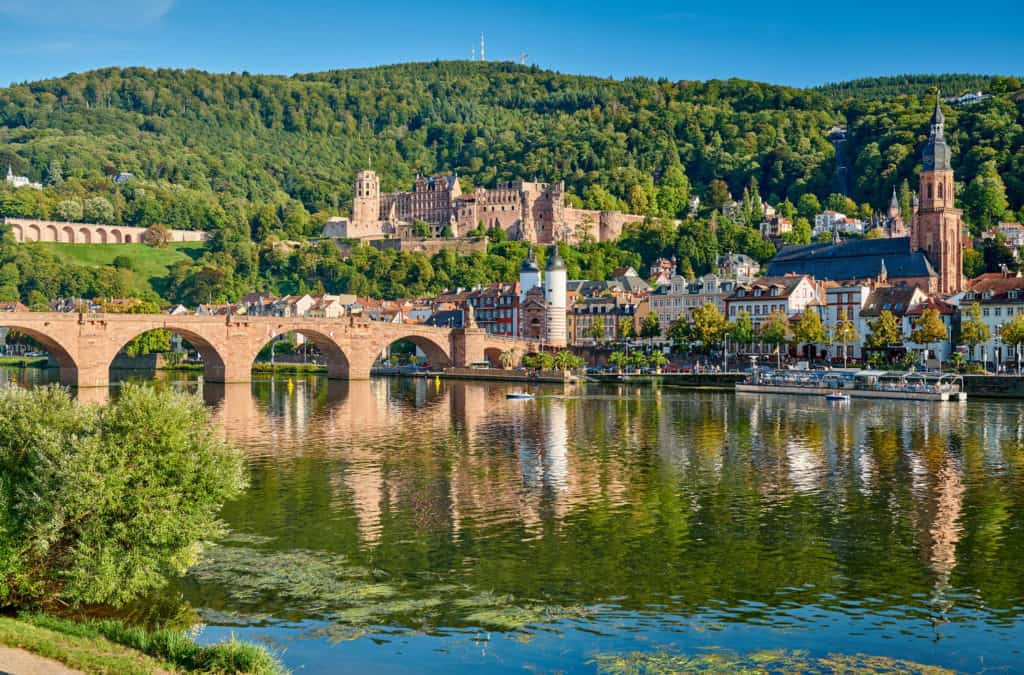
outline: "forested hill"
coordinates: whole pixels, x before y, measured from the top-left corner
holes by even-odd
[[[154,185],[156,204],[132,206],[133,194],[115,195],[115,218],[143,224],[152,219],[183,227],[207,227],[209,197],[275,205],[278,226],[291,237],[313,228],[305,214],[343,212],[350,199],[353,174],[370,163],[382,176],[384,189],[407,188],[416,173],[458,171],[464,186],[514,178],[562,179],[589,206],[638,210],[653,202],[658,180],[670,167],[681,166],[695,191],[705,197],[712,180],[723,179],[737,198],[753,177],[768,201],[795,200],[808,190],[823,198],[834,191],[834,152],[825,130],[850,118],[854,133],[847,153],[854,165],[853,199],[882,209],[892,187],[913,174],[933,101],[927,78],[913,80],[909,96],[884,100],[842,97],[843,85],[808,91],[745,81],[673,82],[640,78],[615,80],[567,75],[504,63],[438,62],[283,77],[173,70],[105,69],[0,89],[0,166],[80,195],[109,190],[109,174],[128,170]],[[948,115],[959,178],[970,182],[983,162],[992,159],[1006,180],[1014,206],[1024,199],[1021,106],[1005,96]],[[983,86],[985,77],[950,76],[936,80],[946,93]],[[863,80],[847,93],[865,91]]]
[[[814,88],[818,92],[840,100],[846,98],[869,99],[882,99],[899,96],[914,96],[929,95],[938,90],[945,96],[956,96],[970,91],[989,90],[992,84],[993,77],[979,74],[905,74],[901,75],[858,79],[841,82],[828,83]]]

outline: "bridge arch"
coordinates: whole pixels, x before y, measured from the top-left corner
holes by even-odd
[[[387,342],[374,354],[375,358],[381,355],[388,349],[397,342],[405,340],[411,343],[425,355],[427,363],[432,368],[444,368],[453,365],[449,346],[441,343],[434,338],[413,332],[408,333],[398,330],[386,338]]]
[[[489,362],[492,367],[496,368],[501,367],[501,355],[503,350],[496,347],[489,347],[484,349],[484,358]]]
[[[36,328],[22,326],[16,321],[6,322],[0,317],[0,327],[7,328],[30,337],[43,346],[52,359],[57,363],[59,370],[59,378],[62,385],[67,386],[77,386],[79,365],[69,351],[58,339],[47,333]]]
[[[220,382],[225,380],[227,368],[225,358],[220,349],[200,333],[184,327],[169,324],[149,327],[128,333],[127,339],[119,340],[113,344],[113,351],[105,356],[105,361],[108,374],[117,356],[133,340],[155,330],[164,330],[177,335],[188,342],[199,354],[203,362],[204,380]]]
[[[283,329],[273,334],[259,344],[249,360],[249,368],[254,364],[259,354],[265,347],[281,337],[290,333],[302,335],[309,343],[316,347],[326,364],[328,378],[337,379],[346,379],[350,377],[352,366],[348,355],[329,333],[305,327],[297,327],[286,330]]]

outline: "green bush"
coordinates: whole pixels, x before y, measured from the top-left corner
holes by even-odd
[[[126,385],[116,400],[104,407],[77,404],[59,387],[0,391],[0,608],[90,604],[123,605],[160,586],[195,562],[201,543],[222,533],[218,512],[225,501],[237,495],[246,486],[242,457],[212,428],[209,414],[197,397],[141,385]]]

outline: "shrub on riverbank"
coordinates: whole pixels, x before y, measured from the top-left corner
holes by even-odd
[[[222,533],[218,512],[224,502],[240,493],[246,483],[241,456],[212,428],[209,414],[197,397],[145,386],[126,385],[117,399],[105,407],[79,405],[60,387],[0,391],[0,609],[97,604],[120,606],[165,584],[169,577],[183,573],[196,559],[201,543]]]

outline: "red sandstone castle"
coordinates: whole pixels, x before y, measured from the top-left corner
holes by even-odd
[[[449,236],[458,237],[481,226],[485,229],[500,228],[511,239],[547,244],[563,241],[574,244],[584,240],[609,241],[617,239],[626,223],[643,221],[643,217],[619,212],[579,209],[567,205],[563,181],[554,184],[520,181],[500,183],[495,188],[477,188],[464,195],[457,176],[417,177],[410,192],[381,193],[379,177],[371,170],[363,170],[356,175],[352,213],[349,219],[331,219],[323,231],[325,236],[359,239],[412,238],[412,223],[422,221],[429,225],[433,237]]]

